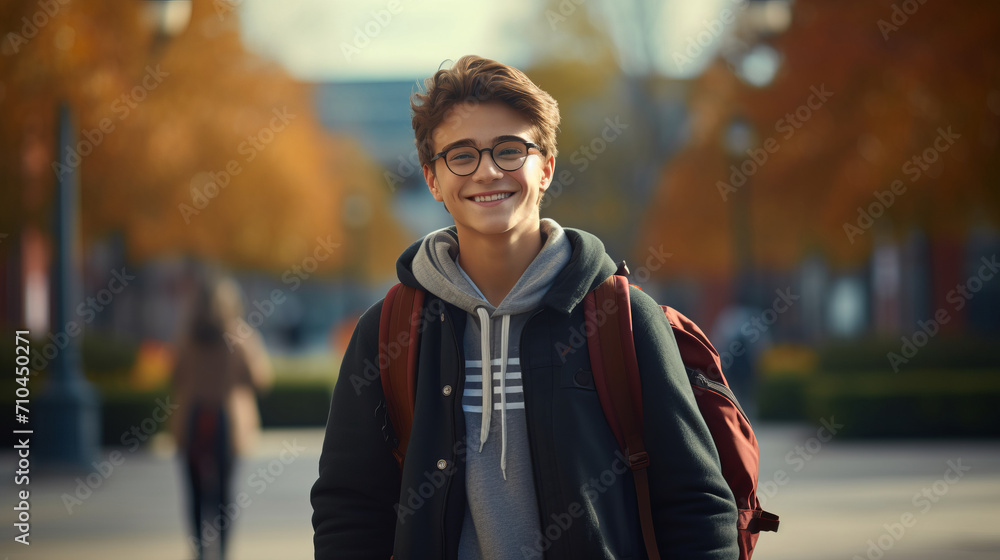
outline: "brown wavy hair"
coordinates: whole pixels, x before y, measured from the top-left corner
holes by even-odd
[[[448,115],[449,110],[459,104],[467,102],[475,104],[492,101],[501,101],[525,116],[533,126],[534,140],[546,156],[557,156],[556,137],[560,121],[558,105],[554,98],[535,84],[520,70],[496,61],[473,55],[468,55],[461,58],[448,68],[439,70],[424,81],[424,91],[411,94],[412,125],[421,165],[428,164],[434,155],[432,134],[446,119],[451,120],[462,116],[456,114]]]

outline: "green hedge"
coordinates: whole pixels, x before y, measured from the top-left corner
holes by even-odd
[[[155,410],[162,407],[170,392],[165,390],[146,392],[104,391],[100,398],[100,440],[102,446],[122,446],[124,437],[126,446],[131,446],[136,439],[145,444],[153,434],[169,428],[170,418],[158,423],[157,418],[164,418],[164,414]],[[325,425],[328,415],[332,390],[328,383],[299,383],[286,385],[278,384],[258,400],[263,428],[320,427]],[[8,429],[0,440],[5,446],[13,445],[12,433]],[[13,411],[13,400],[0,399],[0,406]]]
[[[895,374],[883,371],[856,371],[849,373],[825,373],[812,376],[778,376],[763,381],[760,390],[760,415],[763,420],[795,420],[817,422],[821,419],[833,417],[845,427],[838,437],[887,438],[1000,437],[1000,370],[963,370],[924,369],[906,371]]]
[[[328,384],[301,384],[283,385],[279,384],[258,399],[262,428],[321,427],[326,424],[332,392]],[[151,423],[142,424],[145,419],[153,418],[153,411],[159,406],[157,399],[165,399],[169,393],[162,391],[146,393],[117,393],[103,396],[101,405],[102,425],[101,433],[103,445],[121,445],[122,434],[130,433],[133,427],[138,428],[140,436],[127,437],[142,437]],[[168,428],[169,421],[157,426],[161,431]]]
[[[83,369],[91,376],[99,376],[119,374],[131,370],[137,359],[139,348],[138,341],[109,334],[100,331],[88,330],[80,340],[80,348]]]
[[[924,346],[915,348],[917,352],[900,367],[900,372],[918,370],[972,370],[987,369],[995,371],[1000,369],[1000,358],[996,351],[996,341],[992,339],[971,337],[956,337],[939,334],[924,341],[922,336],[917,336],[917,342],[924,342]],[[890,351],[905,359],[902,353],[903,342],[902,337],[889,338],[879,338],[831,343],[818,348],[818,370],[827,373],[867,373],[873,371],[892,371],[889,356]],[[904,337],[913,343],[913,332]]]
[[[758,392],[758,415],[762,420],[781,421],[801,421],[808,417],[806,397],[807,383],[803,377],[782,376],[769,379],[763,382]]]
[[[333,388],[327,383],[322,383],[300,383],[284,385],[277,385],[259,399],[261,420],[264,427],[320,427],[325,426],[329,411]]]
[[[258,399],[261,419],[263,428],[320,427],[326,424],[332,392],[327,384],[304,384],[282,385],[278,384]],[[154,411],[168,395],[166,391],[144,393],[115,393],[102,396],[101,411],[102,420],[101,437],[102,445],[122,445],[123,434],[128,434],[127,441],[147,435],[148,427],[155,425],[158,431],[168,429],[169,421],[155,424]],[[133,434],[132,429],[137,428],[138,434]],[[161,412],[155,415],[162,418]]]
[[[155,411],[174,401],[167,401],[169,392],[163,391],[137,393],[133,392],[107,393],[101,396],[100,410],[101,414],[101,446],[120,446],[125,445],[132,447],[137,440],[144,445],[152,435],[162,430],[168,430],[170,422],[174,419],[169,417],[161,423],[156,418],[164,418],[164,412]]]

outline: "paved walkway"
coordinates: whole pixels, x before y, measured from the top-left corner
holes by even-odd
[[[27,547],[14,542],[12,507],[3,503],[1,557],[11,560],[106,560],[110,559],[183,560],[195,557],[186,540],[187,533],[182,506],[185,499],[180,464],[169,448],[155,446],[132,453],[121,449],[124,459],[89,497],[72,506],[72,515],[68,512],[61,495],[76,493],[79,474],[32,477],[32,514],[31,545]],[[247,496],[235,517],[230,559],[237,560],[312,559],[312,533],[308,492],[315,479],[322,440],[322,430],[275,431],[265,431],[253,455],[242,461],[237,472],[233,500],[242,490]],[[3,501],[13,501],[13,479],[3,476]],[[0,458],[4,470],[9,472],[14,458],[5,452]],[[287,448],[296,449],[297,457],[290,451],[281,454]],[[111,459],[109,450],[105,450],[104,459]]]
[[[782,515],[781,533],[762,535],[755,556],[758,560],[851,560],[855,558],[923,560],[993,560],[1000,557],[1000,442],[862,442],[820,441],[815,428],[764,426],[759,429],[762,454],[761,491],[768,509]],[[179,465],[166,451],[155,447],[123,454],[124,459],[90,496],[68,513],[61,495],[75,493],[78,475],[31,475],[31,547],[15,544],[13,476],[0,477],[2,501],[0,556],[12,560],[113,559],[181,560],[193,557],[185,542]],[[239,512],[232,544],[232,560],[310,559],[312,555],[308,491],[315,478],[322,430],[267,431],[253,456],[245,460],[236,478],[249,500]],[[0,469],[12,474],[15,457],[8,450],[0,454]],[[286,451],[282,460],[281,451],[297,445],[297,457]]]

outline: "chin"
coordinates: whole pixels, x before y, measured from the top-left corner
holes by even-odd
[[[537,224],[540,219],[537,215],[533,217],[530,215],[516,215],[504,219],[486,220],[473,220],[466,223],[466,227],[484,235],[496,235],[508,233],[518,227],[527,225],[531,227],[537,226]]]

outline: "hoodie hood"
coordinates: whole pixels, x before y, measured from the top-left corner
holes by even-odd
[[[423,239],[412,263],[413,277],[430,292],[471,314],[478,314],[483,307],[490,317],[521,314],[536,308],[558,274],[570,260],[572,250],[562,228],[552,220],[541,220],[540,227],[543,244],[539,252],[497,308],[486,299],[458,263],[459,249],[458,241],[448,228],[431,233]]]
[[[617,270],[615,262],[608,256],[600,239],[590,233],[572,228],[562,228],[552,219],[542,219],[543,235],[547,228],[561,230],[561,236],[569,245],[569,259],[551,281],[549,289],[542,294],[535,307],[546,306],[568,315],[580,303],[586,295]],[[440,254],[444,246],[455,271],[461,271],[454,259],[458,256],[458,240],[456,227],[452,226],[434,232],[414,243],[404,251],[397,261],[396,267],[398,280],[403,284],[430,292],[473,315],[477,300],[491,312],[497,311],[482,297],[463,273],[459,273],[464,283],[456,292],[449,290],[447,294],[438,292],[439,286],[425,285],[414,271],[414,261],[437,262],[437,266],[450,267]],[[425,248],[426,261],[416,256]],[[523,276],[514,289],[526,280]],[[425,274],[420,272],[419,277],[426,280]],[[438,255],[432,259],[428,252]],[[550,242],[547,238],[543,250]],[[505,307],[507,297],[500,307]],[[429,239],[438,241],[432,244]]]

